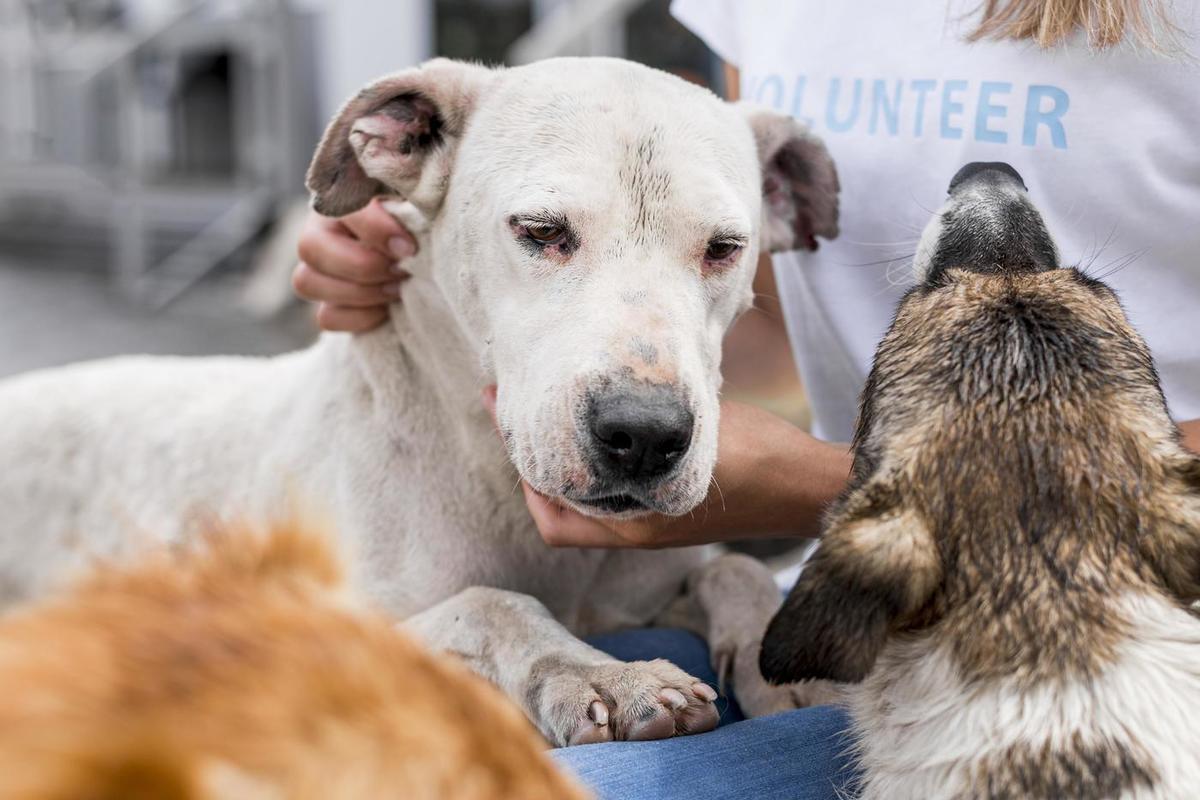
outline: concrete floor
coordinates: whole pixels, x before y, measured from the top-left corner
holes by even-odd
[[[193,290],[166,310],[155,312],[132,303],[119,296],[102,274],[58,265],[42,265],[0,256],[0,377],[38,368],[120,354],[273,354],[301,347],[315,335],[303,312],[275,321],[257,320],[239,306],[240,282],[229,278],[213,280]]]

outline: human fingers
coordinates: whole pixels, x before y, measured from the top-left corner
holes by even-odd
[[[392,283],[380,284],[363,284],[325,274],[302,261],[294,270],[292,280],[293,289],[300,297],[312,301],[353,308],[368,308],[384,306],[397,300],[400,296],[401,282],[408,276],[396,276]]]
[[[383,253],[356,239],[352,231],[339,221],[325,218],[313,214],[307,222],[299,240],[298,249],[300,260],[322,274],[362,284],[383,284],[396,281],[397,273],[392,269],[396,262],[392,256]]]
[[[363,209],[341,218],[340,222],[353,233],[358,240],[379,252],[389,255],[397,262],[401,262],[415,254],[417,247],[415,237],[389,212],[385,209],[380,199],[376,197]]]
[[[386,306],[367,308],[353,308],[322,303],[318,307],[316,313],[316,319],[319,326],[324,330],[355,333],[362,333],[373,329],[384,323],[388,317],[388,311]]]

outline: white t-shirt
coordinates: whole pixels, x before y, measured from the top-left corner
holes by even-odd
[[[1064,263],[1082,266],[1117,290],[1132,321],[1153,348],[1172,415],[1181,420],[1200,418],[1200,58],[1166,60],[1125,46],[1099,54],[1090,53],[1081,37],[1049,52],[1029,43],[963,41],[978,19],[978,0],[863,2],[859,0],[673,0],[672,12],[725,60],[740,68],[742,97],[796,116],[824,138],[837,164],[842,184],[840,237],[813,254],[788,253],[775,257],[775,270],[795,356],[813,408],[816,435],[831,440],[848,440],[873,352],[911,278],[911,260],[920,231],[943,200],[949,179],[970,161],[1007,161],[1021,173],[1059,246]],[[1180,42],[1199,58],[1200,4],[1195,0],[1174,2],[1173,20],[1186,34]]]

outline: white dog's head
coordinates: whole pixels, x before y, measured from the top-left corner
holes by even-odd
[[[514,465],[534,488],[591,515],[688,512],[705,497],[716,458],[721,341],[729,325],[752,301],[751,282],[760,246],[773,250],[816,247],[815,236],[836,237],[838,184],[834,167],[823,145],[788,117],[725,103],[707,91],[662,72],[613,59],[559,59],[501,71],[441,60],[376,81],[351,100],[329,127],[308,175],[316,210],[329,215],[349,214],[378,194],[400,194],[431,219],[432,273],[478,346],[487,378],[498,382],[497,416]]]

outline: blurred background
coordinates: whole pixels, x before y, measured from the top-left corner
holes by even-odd
[[[294,259],[296,228],[304,212],[303,176],[319,132],[344,99],[374,77],[437,55],[513,65],[556,55],[611,55],[635,59],[726,93],[722,64],[668,13],[669,0],[0,0],[0,375],[118,353],[275,353],[303,346],[317,334],[307,308],[292,299],[285,266]],[[727,342],[727,391],[805,425],[808,419],[769,275],[760,275],[758,307],[741,320]]]

